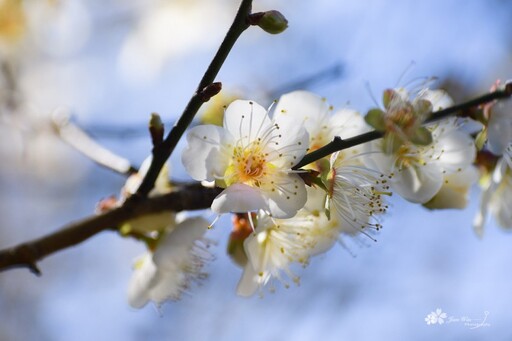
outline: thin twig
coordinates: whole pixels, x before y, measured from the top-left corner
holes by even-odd
[[[0,271],[21,267],[27,268],[37,274],[41,273],[36,265],[38,261],[53,253],[78,244],[104,230],[115,229],[124,222],[139,216],[165,211],[175,211],[205,209],[210,207],[213,200],[222,190],[218,188],[207,188],[197,185],[182,185],[174,192],[161,196],[151,198],[137,197],[133,200],[129,200],[122,206],[101,215],[90,217],[78,222],[72,223],[49,235],[33,241],[27,242],[11,248],[0,251]],[[316,151],[306,155],[303,159],[295,168],[299,168],[334,152],[377,139],[383,135],[379,132],[373,131],[346,140],[336,137],[332,142]],[[462,110],[495,100],[510,97],[512,93],[512,86],[508,83],[505,90],[493,92],[453,107],[434,113],[429,122],[441,119],[458,111]]]
[[[96,163],[104,167],[126,176],[137,172],[137,169],[131,165],[127,159],[115,154],[98,143],[92,138],[82,129],[78,126],[70,121],[69,116],[65,112],[61,112],[53,116],[52,123],[53,127],[62,140]]]
[[[351,138],[343,139],[337,136],[328,144],[304,156],[304,158],[292,168],[296,170],[306,165],[321,159],[335,152],[378,139],[384,136],[384,132],[376,131],[374,130]],[[490,102],[495,100],[508,98],[512,96],[512,82],[505,85],[504,90],[498,90],[460,104],[433,113],[425,122],[427,124],[443,119],[458,112]]]
[[[146,196],[150,192],[161,169],[174,150],[179,141],[192,121],[195,115],[203,103],[207,102],[210,98],[220,92],[221,88],[221,83],[213,83],[219,71],[235,43],[239,37],[249,26],[247,22],[247,18],[250,13],[252,4],[252,0],[242,0],[241,4],[233,22],[218,50],[211,62],[199,84],[194,94],[189,101],[181,116],[163,142],[153,148],[153,157],[151,165],[138,190],[136,196]]]
[[[189,101],[181,116],[164,141],[153,148],[153,157],[151,165],[136,194],[132,196],[120,207],[98,216],[94,216],[68,225],[54,233],[41,238],[0,252],[0,270],[9,269],[15,267],[27,267],[35,273],[41,274],[35,263],[50,254],[82,242],[100,232],[109,229],[114,229],[120,224],[125,221],[138,216],[164,210],[172,210],[176,211],[209,208],[215,196],[219,193],[219,189],[208,189],[196,186],[195,191],[188,187],[179,191],[157,198],[146,198],[163,166],[171,154],[200,107],[204,103],[221,90],[221,83],[214,83],[215,78],[235,43],[239,37],[249,26],[247,18],[251,10],[252,0],[242,0],[240,6],[232,24],[212,61],[207,69],[194,94]]]

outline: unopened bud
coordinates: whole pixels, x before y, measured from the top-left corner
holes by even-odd
[[[265,31],[271,34],[277,34],[281,33],[286,30],[288,26],[288,22],[284,15],[279,12],[280,11],[273,10],[269,11],[256,13],[250,15],[249,21],[251,25],[257,25]]]
[[[163,124],[159,115],[155,113],[152,113],[151,116],[149,124],[149,129],[152,140],[153,146],[157,146],[163,142],[164,128],[164,124]]]

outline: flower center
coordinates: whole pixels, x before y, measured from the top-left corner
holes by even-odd
[[[404,145],[400,146],[399,150],[397,151],[396,156],[395,167],[400,171],[403,169],[420,165],[426,165],[426,162],[421,155],[421,153],[409,145]]]
[[[232,161],[225,173],[225,181],[227,186],[228,186],[234,183],[244,183],[253,186],[260,187],[260,181],[267,173],[269,165],[266,159],[267,154],[262,151],[260,145],[256,144],[245,147],[234,147]]]
[[[402,130],[406,135],[411,129],[417,125],[417,116],[412,108],[412,107],[406,105],[401,107],[396,108],[389,111],[386,119],[387,130],[394,132],[398,129]]]

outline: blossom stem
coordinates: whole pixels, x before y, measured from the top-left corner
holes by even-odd
[[[195,92],[189,101],[182,114],[163,142],[152,149],[153,157],[151,165],[136,194],[130,200],[138,200],[137,197],[146,197],[153,187],[156,180],[161,169],[174,150],[179,141],[201,106],[221,90],[221,83],[213,83],[219,71],[235,43],[239,37],[249,26],[247,19],[250,13],[252,5],[252,0],[242,0],[240,6],[232,24],[218,50],[211,62],[200,82]]]
[[[328,144],[304,156],[304,158],[292,168],[296,170],[306,165],[321,159],[335,152],[378,139],[383,137],[385,133],[375,130],[357,136],[346,139],[342,139],[337,136]],[[508,98],[512,96],[512,82],[508,82],[502,90],[497,90],[468,101],[445,109],[440,110],[432,114],[425,122],[425,124],[431,123],[448,117],[462,111],[496,100]]]

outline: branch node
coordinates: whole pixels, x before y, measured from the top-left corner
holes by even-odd
[[[253,13],[247,16],[247,24],[251,25],[252,26],[258,25],[258,24],[262,18],[265,14],[265,12],[256,12],[258,13]]]
[[[216,95],[221,91],[222,87],[222,83],[220,82],[215,82],[208,85],[201,90],[198,94],[198,95],[203,103],[208,102],[211,98],[212,97]]]
[[[35,263],[28,263],[27,266],[31,272],[35,275],[39,277],[42,276],[42,273]]]

